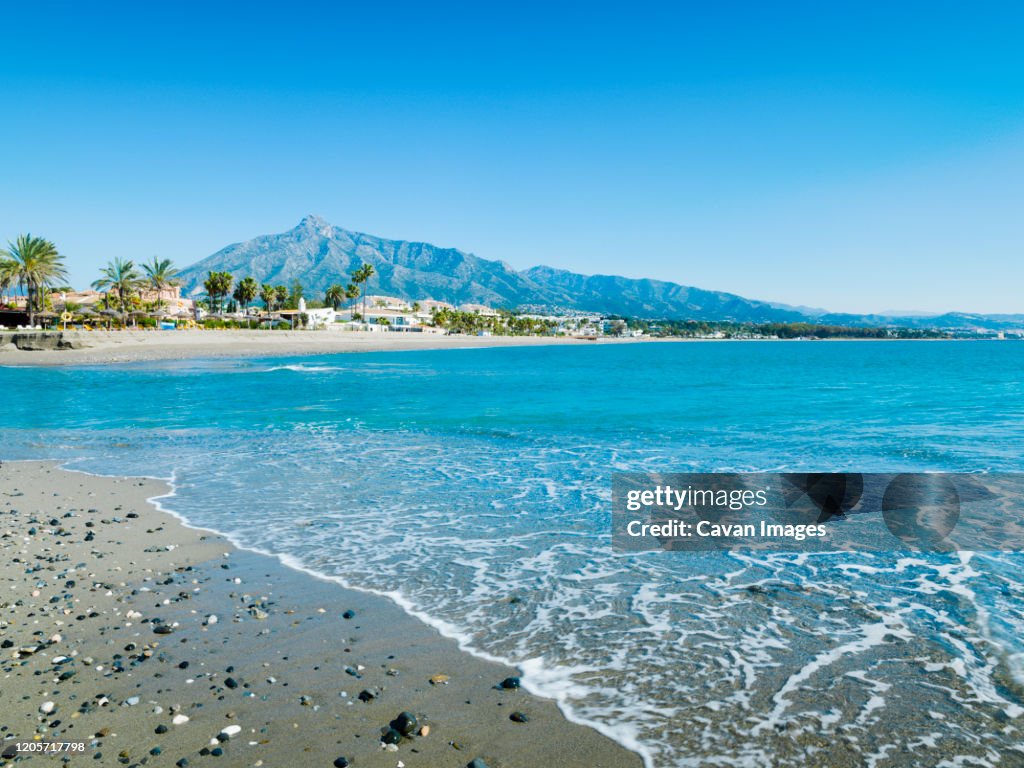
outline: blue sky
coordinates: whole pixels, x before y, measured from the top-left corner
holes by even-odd
[[[55,239],[80,287],[110,258],[168,257],[185,266],[232,242],[288,229],[310,212],[350,229],[460,248],[522,268],[542,263],[584,272],[653,277],[770,300],[847,311],[891,310],[1024,312],[1024,56],[1024,6],[1008,3],[641,3],[268,3],[6,4],[0,59],[0,241],[28,231]]]

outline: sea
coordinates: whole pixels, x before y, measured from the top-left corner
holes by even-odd
[[[240,546],[276,555],[285,563],[391,599],[477,655],[518,665],[527,690],[556,699],[568,717],[597,728],[642,756],[648,766],[1024,766],[1024,556],[1012,552],[868,553],[618,552],[611,547],[611,478],[617,472],[1024,472],[1024,343],[1009,341],[753,341],[558,346],[347,354],[269,359],[217,359],[51,368],[0,368],[0,460],[57,458],[69,468],[106,475],[145,475],[170,479],[174,492],[159,503],[194,525],[221,530]]]

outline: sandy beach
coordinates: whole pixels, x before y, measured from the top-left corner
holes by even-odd
[[[645,340],[611,338],[596,341],[569,337],[490,336],[485,337],[420,333],[369,332],[332,330],[310,331],[184,330],[160,332],[161,331],[70,331],[33,334],[32,349],[18,349],[11,341],[13,334],[0,334],[0,365],[73,365],[195,358],[281,356],[295,356],[351,352],[447,349],[550,345],[587,345],[617,343],[634,343]],[[65,348],[45,349],[55,342]]]
[[[0,468],[0,728],[1,765],[33,759],[13,751],[19,742],[67,742],[79,750],[63,757],[71,765],[230,766],[316,766],[526,768],[541,766],[639,768],[641,759],[590,728],[568,722],[555,705],[502,682],[517,675],[516,670],[473,657],[384,598],[352,591],[283,566],[274,558],[235,549],[219,535],[187,527],[146,500],[169,493],[166,484],[150,479],[106,478],[61,470],[49,462],[5,462]],[[63,759],[36,755],[35,762]]]

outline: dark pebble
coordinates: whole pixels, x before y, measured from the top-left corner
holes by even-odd
[[[376,693],[372,691],[368,690],[364,690],[358,694],[359,700],[365,703],[370,701],[376,698]]]
[[[520,686],[520,677],[508,677],[501,682],[500,685],[501,688],[510,690],[514,689],[518,689]]]
[[[350,764],[349,760],[343,756],[339,756],[333,763],[334,768],[347,768]]]
[[[174,631],[172,627],[168,625],[164,624],[159,624],[153,627],[154,633],[162,635],[170,634]]]
[[[407,711],[399,714],[397,718],[390,723],[391,727],[395,730],[406,736],[410,736],[415,732],[419,725],[418,721],[415,715]]]
[[[353,619],[356,615],[353,610],[347,610],[341,615],[345,619]]]
[[[162,734],[167,732],[168,730],[167,726],[166,726],[162,724],[157,726],[154,732],[157,734]]]
[[[221,747],[216,747],[211,750],[210,753],[212,756],[219,757],[225,753]]]
[[[512,713],[509,717],[511,721],[519,723],[524,723],[529,722],[529,718],[525,713],[518,711]]]
[[[225,686],[230,689],[237,689],[238,685],[237,681],[231,677],[227,677],[224,682]]]
[[[402,734],[393,728],[388,728],[382,734],[381,741],[386,744],[398,744],[402,738]]]

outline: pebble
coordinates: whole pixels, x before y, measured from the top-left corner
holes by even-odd
[[[125,704],[129,706],[133,706],[137,705],[140,701],[140,696],[132,696],[125,700]]]
[[[241,732],[242,728],[236,724],[231,725],[227,726],[220,731],[220,735],[228,738],[229,739]]]
[[[520,686],[520,677],[507,677],[499,684],[500,688],[510,690],[518,689]]]
[[[333,764],[334,768],[347,768],[350,764],[349,760],[345,756],[340,756],[334,760]]]
[[[39,708],[40,713],[47,715],[53,713],[56,709],[56,704],[51,701],[47,701],[42,704]]]
[[[407,711],[403,711],[392,721],[391,726],[400,733],[406,736],[413,734],[419,726],[419,722],[415,715]]]
[[[402,734],[393,728],[389,727],[383,731],[381,741],[385,744],[392,744],[396,745],[402,740]]]
[[[487,764],[483,760],[479,758],[475,758],[467,764],[467,768],[488,768]]]
[[[179,714],[174,716],[172,720],[172,725],[181,725],[189,722],[189,717],[183,714]]]
[[[442,674],[438,674],[431,677],[428,681],[433,685],[447,685],[450,679],[448,675]]]
[[[353,610],[345,610],[342,615],[343,618],[349,620],[355,618],[356,614]]]
[[[529,717],[524,713],[519,711],[515,711],[508,717],[511,721],[519,723],[524,723],[529,722]]]
[[[218,621],[218,617],[214,614],[210,614],[212,615],[207,616],[204,622],[207,625],[215,625]]]

